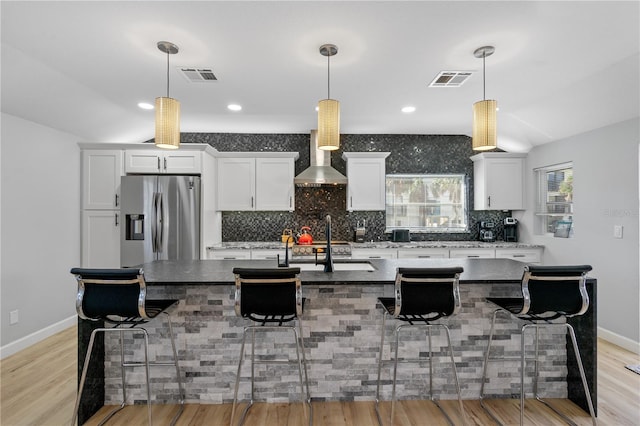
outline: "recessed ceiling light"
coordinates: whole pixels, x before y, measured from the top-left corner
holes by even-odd
[[[242,106],[237,104],[230,104],[226,107],[230,110],[233,111],[238,111],[242,110]]]
[[[139,108],[147,110],[151,110],[154,109],[154,105],[146,102],[139,102],[138,105]]]
[[[415,112],[416,108],[413,106],[406,106],[401,109],[401,111],[404,113],[411,113]]]

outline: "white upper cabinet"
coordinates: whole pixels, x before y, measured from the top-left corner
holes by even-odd
[[[476,154],[470,158],[474,163],[474,210],[524,210],[524,166],[526,154],[518,154],[497,152]]]
[[[346,203],[348,212],[357,210],[366,211],[385,210],[385,172],[386,174],[385,161],[390,152],[344,152],[342,158],[346,160],[347,180],[347,198]]]
[[[234,210],[255,210],[255,181],[256,177],[255,168],[255,158],[218,158],[218,209],[223,211]]]
[[[294,194],[295,190],[294,183],[295,167],[293,158],[256,158],[256,210],[274,211],[279,210],[286,210],[293,211],[295,207]]]
[[[218,161],[218,209],[224,211],[293,211],[295,207],[294,194],[295,190],[294,183],[295,168],[294,163],[299,153],[284,153],[246,153],[242,156],[233,157],[219,156]]]
[[[164,173],[179,174],[200,174],[202,170],[202,153],[198,151],[179,150],[173,151],[145,150],[127,150],[125,156],[125,173],[131,173],[154,174]]]
[[[120,195],[120,179],[123,174],[123,150],[82,150],[82,209],[107,210],[119,209]]]

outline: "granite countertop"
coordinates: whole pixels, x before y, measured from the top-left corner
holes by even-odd
[[[352,270],[328,272],[303,270],[300,274],[303,283],[330,284],[340,283],[345,284],[355,283],[364,284],[393,284],[397,267],[446,267],[461,266],[464,270],[460,278],[460,284],[505,283],[520,283],[525,264],[511,259],[462,259],[373,259],[365,261],[345,260],[337,260],[333,263],[369,263],[376,269],[372,271]],[[144,263],[143,268],[146,282],[150,285],[199,285],[234,284],[234,276],[232,272],[234,267],[263,268],[276,268],[276,262],[272,260],[210,260],[170,261],[166,260]],[[311,262],[292,262],[290,266],[295,267],[295,263],[313,263]]]
[[[509,242],[499,241],[491,243],[476,241],[417,241],[407,242],[376,241],[360,243],[349,242],[353,249],[378,248],[376,249],[389,248],[400,248],[404,249],[425,248],[488,248],[492,249],[499,248],[543,248],[543,245],[538,245],[515,242]],[[278,241],[264,242],[250,241],[252,242],[225,242],[218,245],[207,247],[208,250],[248,249],[284,249],[284,243]]]

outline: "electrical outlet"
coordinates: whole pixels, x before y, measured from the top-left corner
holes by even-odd
[[[10,311],[10,325],[13,325],[18,323],[19,321],[19,311],[17,310],[12,310],[14,311]]]
[[[614,238],[621,239],[623,238],[623,226],[621,225],[614,225]]]

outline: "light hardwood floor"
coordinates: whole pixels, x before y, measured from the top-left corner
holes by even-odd
[[[0,426],[55,426],[69,424],[72,414],[76,385],[76,328],[72,327],[42,342],[1,361],[0,383]],[[640,426],[640,376],[623,367],[627,364],[640,364],[639,356],[600,339],[598,345],[599,426]],[[314,424],[318,426],[377,426],[373,402],[313,402]],[[256,404],[246,421],[246,426],[283,426],[303,424],[304,413],[301,404]],[[414,426],[447,425],[446,421],[433,404],[427,401],[404,401],[398,404],[395,426]],[[231,404],[212,405],[189,404],[177,424],[183,426],[228,426]],[[528,400],[526,406],[526,423],[530,425],[564,425],[565,423],[552,412],[537,402]],[[107,425],[146,425],[146,406],[127,407],[110,421]],[[508,426],[519,422],[519,400],[490,400],[496,412]],[[578,425],[591,425],[589,416],[568,400],[553,400],[554,404]],[[494,424],[480,407],[478,401],[465,400],[464,404],[470,425],[490,425]],[[154,406],[154,424],[168,425],[176,406]],[[458,413],[456,401],[442,401],[443,406],[457,424],[461,424]],[[97,426],[99,418],[111,407],[106,407],[85,424]],[[383,413],[387,419],[388,403],[384,403]]]

